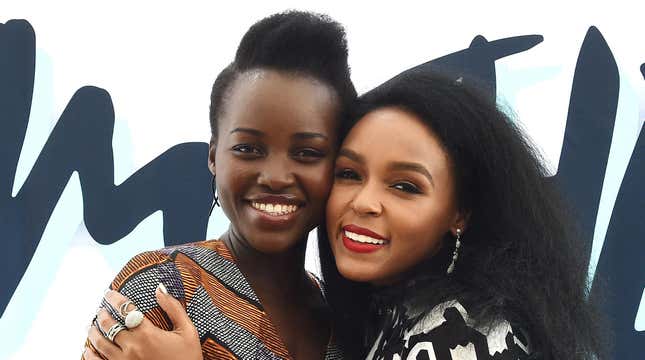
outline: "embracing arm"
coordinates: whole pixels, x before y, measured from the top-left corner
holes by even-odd
[[[110,285],[110,289],[117,291],[134,303],[154,325],[165,330],[169,330],[173,328],[156,300],[155,293],[159,284],[163,284],[171,296],[180,301],[184,305],[185,297],[182,277],[174,262],[167,254],[157,250],[141,253],[132,258],[120,271]]]
[[[137,255],[127,263],[109,287],[117,291],[107,291],[104,297],[118,313],[122,306],[128,299],[135,305],[129,305],[125,311],[140,310],[145,316],[140,325],[118,331],[112,342],[105,337],[98,327],[105,332],[118,322],[103,308],[98,312],[96,320],[89,330],[83,357],[88,360],[101,358],[110,359],[203,359],[198,335],[195,327],[186,313],[183,289],[181,276],[174,263],[164,254],[158,251],[154,251]]]

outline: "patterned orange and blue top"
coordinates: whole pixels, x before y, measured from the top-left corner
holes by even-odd
[[[112,282],[111,288],[120,292],[134,302],[137,306],[156,326],[169,330],[173,325],[158,305],[154,293],[158,284],[163,283],[170,294],[181,301],[195,326],[200,337],[204,359],[288,359],[292,358],[255,293],[236,264],[234,258],[224,243],[218,240],[211,240],[166,248],[139,254],[130,260]],[[341,352],[331,340],[326,351],[325,360],[342,359]]]

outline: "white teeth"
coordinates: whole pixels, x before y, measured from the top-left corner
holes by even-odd
[[[353,233],[348,231],[344,231],[345,235],[346,236],[352,240],[357,242],[374,244],[378,245],[382,245],[386,243],[386,241],[374,238],[364,235]]]
[[[251,202],[252,207],[256,209],[274,216],[279,216],[288,214],[296,211],[299,208],[295,205],[279,204],[268,204],[256,202]]]

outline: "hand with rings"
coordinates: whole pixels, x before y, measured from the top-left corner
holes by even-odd
[[[117,291],[110,290],[105,293],[102,305],[88,332],[88,340],[93,347],[86,347],[83,354],[83,360],[97,360],[101,359],[116,360],[126,359],[131,360],[158,359],[203,359],[199,337],[196,329],[180,302],[169,294],[163,284],[159,284],[155,293],[156,299],[162,310],[166,312],[173,325],[173,331],[166,331],[157,327],[141,313],[131,301]]]

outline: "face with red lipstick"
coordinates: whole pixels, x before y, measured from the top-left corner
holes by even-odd
[[[457,206],[451,160],[432,130],[415,115],[399,108],[387,107],[374,110],[363,117],[351,130],[341,147],[335,166],[335,182],[327,206],[327,230],[337,266],[342,275],[352,280],[380,284],[390,284],[398,281],[416,265],[432,256],[441,248],[443,237],[464,227],[465,221]]]
[[[223,210],[231,222],[232,231],[249,246],[263,253],[278,253],[292,248],[306,238],[309,231],[320,223],[324,210],[325,203],[332,184],[333,166],[337,143],[337,113],[339,104],[335,92],[328,86],[310,77],[269,70],[255,70],[241,74],[233,84],[218,122],[218,134],[211,144],[209,159],[210,170],[216,175],[219,201]]]

